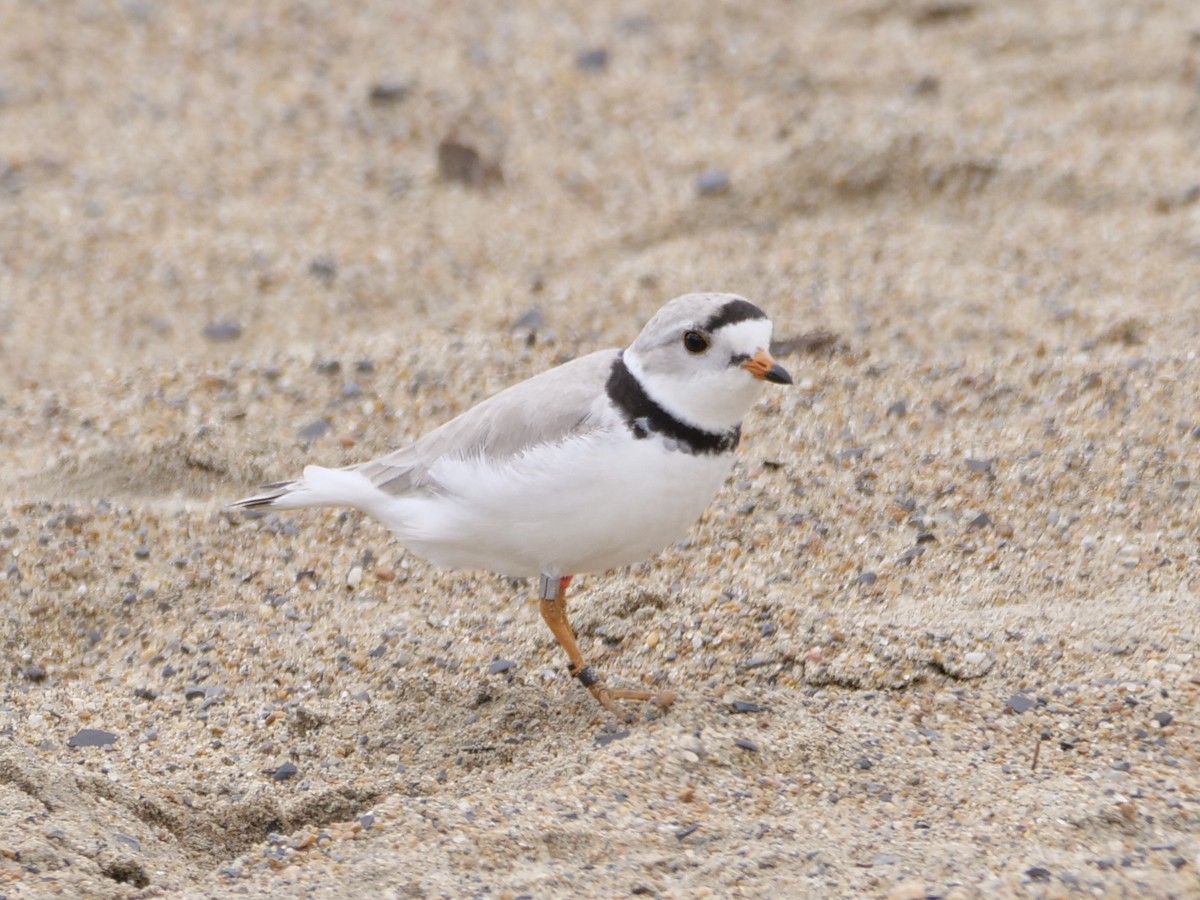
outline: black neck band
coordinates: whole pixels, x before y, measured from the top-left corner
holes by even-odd
[[[613,365],[606,387],[607,395],[620,412],[630,430],[636,439],[644,439],[655,433],[665,439],[669,449],[676,449],[692,454],[716,454],[731,451],[738,445],[740,438],[740,425],[723,432],[710,432],[682,422],[664,409],[648,395],[642,385],[625,364],[622,356],[618,356]]]

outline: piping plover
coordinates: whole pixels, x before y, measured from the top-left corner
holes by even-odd
[[[734,294],[702,293],[680,296],[659,309],[628,348],[596,351],[501,391],[408,446],[369,462],[337,469],[308,465],[300,479],[266,486],[263,493],[233,503],[236,508],[281,510],[323,506],[354,507],[378,519],[413,553],[445,568],[487,569],[508,576],[539,576],[540,613],[571,661],[568,670],[612,713],[615,699],[670,701],[654,692],[610,688],[581,655],[566,614],[566,589],[572,575],[621,567],[653,555],[683,535],[698,518],[727,478],[740,437],[741,421],[759,395],[763,382],[791,384],[791,376],[769,354],[773,324],[757,306]]]

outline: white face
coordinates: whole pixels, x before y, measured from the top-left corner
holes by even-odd
[[[773,324],[766,318],[740,318],[707,331],[704,326],[720,314],[723,295],[698,295],[690,305],[685,297],[672,302],[655,316],[624,355],[626,365],[655,401],[681,421],[712,432],[727,431],[739,423],[761,393],[763,382],[744,366],[758,354],[769,352]]]

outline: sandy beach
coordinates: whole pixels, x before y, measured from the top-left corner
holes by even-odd
[[[0,897],[888,897],[1197,897],[1200,891],[1200,13],[1190,2],[884,2],[397,4],[79,2],[5,4],[0,24]],[[430,567],[361,514],[331,510],[248,517],[225,505],[310,463],[349,465],[405,444],[503,387],[594,349],[626,345],[663,301],[697,289],[737,292],[768,310],[793,387],[770,391],[746,421],[737,464],[720,496],[686,539],[632,569],[580,578],[570,608],[584,651],[613,683],[677,692],[676,704],[616,723],[569,677],[528,582]]]

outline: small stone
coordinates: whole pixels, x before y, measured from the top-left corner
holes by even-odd
[[[461,183],[471,187],[483,187],[503,181],[503,176],[497,156],[488,158],[474,145],[461,139],[448,137],[440,142],[437,150],[439,175],[444,181]]]
[[[1033,882],[1048,882],[1052,874],[1048,869],[1038,866],[1034,866],[1027,869],[1025,873]]]
[[[697,822],[675,831],[675,837],[681,841],[697,831],[701,825]]]
[[[1011,709],[1014,713],[1021,714],[1037,706],[1036,698],[1022,692],[1018,692],[1010,696],[1006,702],[1007,708]]]
[[[751,752],[757,752],[761,749],[758,744],[747,739],[738,737],[734,741],[734,745],[741,749]]]
[[[29,665],[24,667],[20,670],[23,678],[34,683],[39,683],[45,680],[47,676],[47,670],[43,667],[39,665]]]
[[[631,732],[627,730],[622,731],[615,731],[603,732],[597,735],[594,739],[594,745],[597,747],[602,747],[619,740],[625,739],[630,736]]]
[[[968,528],[973,529],[983,528],[991,525],[993,521],[989,515],[985,511],[973,518],[968,524]]]
[[[187,701],[206,698],[207,690],[204,686],[198,685],[190,685],[184,689],[184,696]]]
[[[544,325],[544,317],[540,309],[532,305],[519,315],[510,326],[510,332],[530,336],[536,335]]]
[[[606,68],[609,60],[609,52],[603,46],[582,52],[576,57],[575,64],[579,70],[589,72],[600,72]]]
[[[243,325],[229,319],[210,323],[203,328],[203,336],[211,342],[216,343],[232,342],[240,338],[243,332]]]
[[[272,774],[273,779],[279,781],[290,779],[298,773],[298,768],[294,763],[288,762],[279,766]]]
[[[928,894],[924,883],[920,882],[903,882],[896,885],[886,894],[887,900],[923,900]]]
[[[906,399],[901,399],[892,403],[887,409],[887,415],[898,417],[903,417],[907,415],[908,409],[908,404]]]
[[[856,582],[859,586],[868,587],[875,585],[878,580],[878,574],[872,571],[864,571],[857,577]]]
[[[702,196],[713,196],[725,193],[730,190],[731,184],[729,176],[723,169],[714,167],[705,170],[696,178],[696,192]]]
[[[1154,714],[1153,719],[1157,724],[1164,727],[1169,725],[1173,722],[1174,718],[1173,714],[1168,711],[1160,711]]]
[[[308,269],[308,273],[311,277],[325,285],[331,285],[337,278],[337,265],[332,256],[322,255],[311,260]]]
[[[731,705],[733,712],[741,714],[748,713],[770,712],[769,707],[757,703],[745,701],[734,701]]]
[[[148,558],[150,554],[149,548],[144,545],[141,545],[134,550],[134,556],[138,559],[143,560]]]
[[[364,830],[369,830],[374,827],[375,817],[374,813],[366,813],[358,817],[358,822]]]
[[[992,472],[992,462],[988,460],[969,458],[964,461],[970,471],[983,474]]]
[[[117,736],[113,733],[97,729],[82,729],[66,741],[70,748],[87,747],[97,747],[110,746],[115,743]]]
[[[346,582],[347,588],[351,590],[355,589],[361,584],[363,577],[363,567],[356,565],[351,568],[347,575]]]
[[[400,80],[384,80],[375,83],[369,88],[368,99],[370,103],[381,106],[398,104],[407,97],[411,89],[409,82]]]
[[[327,418],[321,418],[299,429],[298,436],[303,442],[310,443],[328,432],[332,426]]]
[[[510,670],[516,667],[517,663],[511,660],[503,659],[498,659],[489,664],[488,669],[489,674],[499,674]]]

